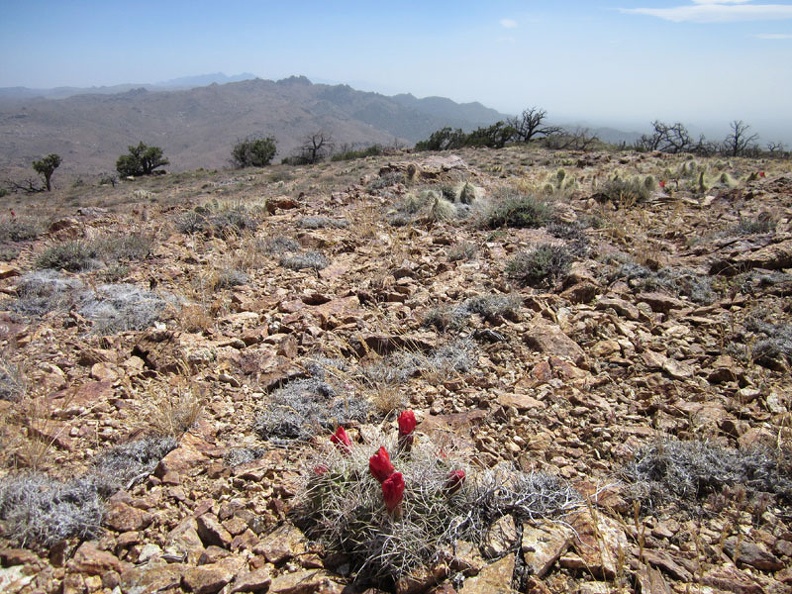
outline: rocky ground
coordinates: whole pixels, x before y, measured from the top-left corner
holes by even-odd
[[[642,592],[792,592],[792,273],[792,174],[789,161],[698,159],[661,154],[548,152],[509,147],[438,155],[409,153],[308,167],[173,174],[97,187],[82,183],[44,195],[6,197],[10,211],[0,213],[0,588],[4,592],[401,592]],[[338,517],[335,533],[358,529],[346,520],[370,504],[365,521],[384,535],[401,566],[390,568],[381,544],[367,543],[366,554],[346,549],[316,522],[325,512],[311,487],[317,476],[342,477],[352,506]],[[408,479],[400,518],[377,508],[378,487],[366,473],[365,462],[384,442]],[[425,519],[413,468],[444,469],[448,459],[466,469],[464,490],[440,501],[439,516]],[[409,407],[418,419],[413,457],[398,457],[393,447],[397,413]],[[347,428],[355,455],[342,461],[328,439],[339,423]],[[409,562],[417,540],[438,547],[420,563]],[[449,523],[476,516],[475,530],[446,531]],[[402,529],[420,524],[429,531],[421,537]]]

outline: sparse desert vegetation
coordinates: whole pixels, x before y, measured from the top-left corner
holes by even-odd
[[[728,156],[686,152],[684,130],[659,123],[641,151],[547,149],[541,110],[527,111],[522,118],[478,131],[469,145],[448,149],[459,136],[450,128],[430,139],[447,153],[347,147],[340,159],[306,165],[327,146],[330,137],[310,136],[291,164],[179,173],[52,189],[14,204],[14,213],[0,213],[0,589],[11,592],[451,592],[567,592],[786,592],[792,582],[792,309],[792,177],[787,160],[750,155],[750,148],[732,144]],[[516,130],[529,140],[490,149]],[[583,131],[563,142],[586,143]]]

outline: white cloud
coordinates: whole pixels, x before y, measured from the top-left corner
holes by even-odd
[[[792,5],[782,4],[747,4],[752,0],[692,0],[692,5],[667,8],[649,8],[619,9],[622,13],[631,14],[638,14],[657,17],[666,20],[676,22],[689,22],[706,23],[773,20],[792,19]]]
[[[763,34],[759,34],[754,37],[759,39],[770,40],[777,40],[792,39],[792,34],[780,34],[767,33]]]
[[[518,27],[518,22],[512,19],[505,18],[500,20],[500,25],[505,28],[508,29],[514,29]]]

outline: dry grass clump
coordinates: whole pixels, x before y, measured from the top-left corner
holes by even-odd
[[[522,304],[522,299],[518,294],[514,293],[506,295],[501,294],[483,295],[470,298],[459,304],[451,306],[442,306],[429,310],[425,316],[423,322],[425,326],[433,326],[442,331],[459,330],[465,326],[471,315],[479,315],[483,319],[492,324],[501,324],[505,319],[516,321]]]
[[[92,468],[83,476],[65,481],[55,479],[42,472],[30,472],[16,473],[6,476],[0,484],[0,519],[5,536],[20,546],[51,546],[69,538],[89,539],[99,536],[105,511],[104,500],[120,489],[127,489],[150,474],[165,454],[177,446],[173,438],[150,437],[112,448],[97,458]]]
[[[196,208],[181,215],[176,222],[177,229],[183,234],[201,234],[211,237],[227,238],[240,235],[244,232],[255,232],[258,227],[258,223],[245,206],[237,204],[235,205],[221,204],[215,201]]]
[[[529,286],[535,288],[551,289],[564,279],[567,275],[575,256],[567,245],[541,244],[531,250],[524,250],[517,253],[506,265],[506,274],[521,286]]]
[[[308,536],[322,542],[330,556],[340,556],[351,563],[357,584],[374,583],[387,587],[419,568],[430,566],[446,555],[452,555],[458,541],[463,540],[482,546],[489,526],[507,514],[519,521],[563,515],[581,502],[580,496],[566,483],[548,475],[517,472],[505,467],[484,471],[473,468],[467,458],[447,448],[440,448],[422,434],[416,437],[410,450],[399,451],[396,436],[366,433],[369,444],[352,443],[347,449],[328,444],[306,460],[302,471],[303,485],[293,512],[294,521],[305,530]],[[383,501],[383,488],[368,470],[369,459],[381,444],[390,452],[394,469],[404,476],[403,498],[396,512],[389,512]],[[453,481],[452,473],[463,471],[462,480]]]
[[[317,271],[324,269],[329,265],[329,260],[320,252],[313,250],[303,252],[284,254],[279,260],[279,264],[284,267],[296,271],[306,269]]]
[[[716,300],[717,296],[712,287],[712,282],[710,277],[696,270],[682,267],[668,267],[656,271],[632,262],[625,262],[606,276],[607,281],[612,283],[618,280],[624,280],[633,289],[644,292],[657,291],[665,292],[675,296],[685,296],[695,303],[704,304],[709,304]]]
[[[64,270],[70,272],[80,272],[98,265],[99,252],[98,247],[91,242],[80,240],[72,240],[51,245],[42,252],[36,261],[36,268],[43,269]]]
[[[331,219],[327,217],[319,216],[310,216],[308,217],[303,217],[297,220],[297,227],[305,229],[320,229],[324,228],[341,229],[349,227],[349,222],[345,219]]]
[[[622,469],[622,475],[631,485],[632,495],[650,510],[662,504],[671,503],[683,509],[693,509],[698,501],[711,494],[720,492],[727,487],[741,485],[752,493],[770,493],[792,504],[792,452],[774,452],[764,449],[737,450],[702,441],[685,441],[669,438],[652,443],[638,452],[633,461]]]
[[[0,218],[0,244],[15,243],[36,239],[42,232],[40,225],[37,220],[27,217],[17,217],[5,218]]]
[[[97,287],[95,291],[89,291],[83,296],[79,310],[80,314],[93,322],[93,332],[104,335],[130,330],[141,330],[149,327],[159,320],[167,308],[171,305],[175,305],[175,298],[167,299],[159,294],[138,287],[130,284],[108,284]]]
[[[483,225],[489,229],[495,229],[503,227],[522,228],[539,228],[548,224],[552,219],[553,210],[550,204],[544,200],[528,195],[507,193],[497,198],[485,211],[483,217]]]
[[[293,440],[306,440],[340,423],[363,422],[368,419],[371,408],[370,401],[353,394],[337,394],[334,388],[320,376],[304,378],[292,381],[272,393],[267,403],[261,407],[253,426],[261,438],[270,441]]]
[[[118,234],[99,238],[91,242],[104,261],[107,262],[118,260],[142,260],[150,256],[155,247],[155,241],[153,236],[139,233],[132,233],[130,234]]]
[[[0,400],[4,400],[13,402],[20,400],[27,390],[27,381],[23,373],[17,365],[7,360],[6,355],[0,355]]]

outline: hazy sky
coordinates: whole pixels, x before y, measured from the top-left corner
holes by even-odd
[[[629,121],[647,125],[651,120],[682,121],[694,127],[743,119],[764,134],[792,126],[792,0],[612,0],[342,1],[326,0],[278,1],[130,0],[0,0],[0,86],[53,87],[148,83],[196,74],[250,72],[268,80],[303,74],[315,82],[344,82],[355,88],[391,94],[409,92],[419,97],[438,95],[461,101],[478,101],[509,114],[527,107],[540,106],[557,118],[576,118],[590,122]]]

